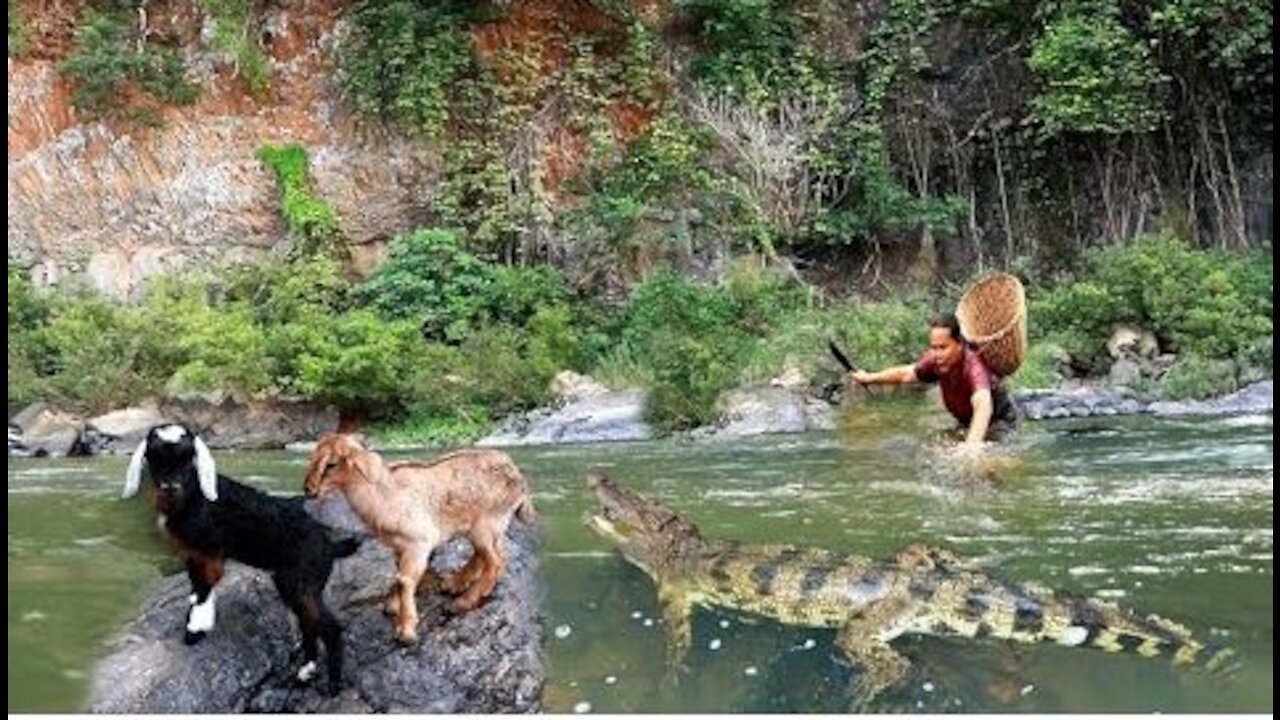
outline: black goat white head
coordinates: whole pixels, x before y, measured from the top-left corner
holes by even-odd
[[[210,501],[217,501],[217,474],[213,458],[206,444],[186,427],[177,423],[153,427],[134,452],[127,470],[122,497],[127,498],[137,494],[141,483],[143,466],[146,465],[159,491],[172,494],[181,493],[183,484],[194,470],[201,493]]]

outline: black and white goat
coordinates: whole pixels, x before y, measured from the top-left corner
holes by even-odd
[[[157,525],[175,550],[184,558],[193,591],[185,636],[185,643],[196,644],[213,628],[215,619],[215,587],[222,575],[227,558],[270,572],[281,597],[300,622],[305,661],[297,676],[308,682],[317,670],[317,637],[324,642],[327,656],[330,694],[336,694],[340,686],[343,650],[342,628],[324,604],[322,595],[335,559],[352,555],[361,543],[358,539],[331,540],[328,530],[304,511],[302,497],[275,498],[217,473],[212,455],[205,443],[185,426],[174,424],[153,427],[134,453],[126,474],[123,498],[138,493],[145,468],[154,487],[149,500],[157,515]]]

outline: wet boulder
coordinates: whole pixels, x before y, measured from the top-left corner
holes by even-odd
[[[541,657],[540,591],[535,559],[536,531],[517,521],[508,533],[508,566],[493,596],[478,609],[456,617],[445,611],[448,597],[436,592],[419,594],[421,644],[407,648],[396,644],[391,620],[382,614],[381,601],[394,579],[394,564],[390,552],[370,537],[354,556],[338,561],[326,591],[326,602],[343,623],[346,652],[342,691],[335,697],[324,696],[323,649],[320,673],[307,684],[296,679],[302,661],[301,638],[294,619],[277,596],[269,575],[232,562],[217,589],[217,625],[205,640],[191,647],[182,643],[190,589],[185,575],[164,578],[145,602],[140,614],[116,636],[94,674],[90,709],[104,713],[283,712],[359,713],[368,712],[458,713],[539,712],[546,672]],[[336,499],[312,505],[313,513],[326,524],[349,528],[360,527],[343,500]],[[471,552],[465,540],[456,540],[434,556],[436,570],[459,567]]]

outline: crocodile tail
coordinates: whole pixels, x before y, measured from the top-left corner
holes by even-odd
[[[1052,632],[1046,633],[1046,639],[1063,645],[1092,647],[1109,652],[1126,652],[1152,658],[1166,657],[1176,665],[1201,667],[1212,672],[1225,671],[1234,667],[1230,660],[1237,654],[1233,648],[1199,642],[1186,627],[1157,615],[1143,617],[1105,601],[1082,598],[1057,598],[1069,620],[1055,624]]]

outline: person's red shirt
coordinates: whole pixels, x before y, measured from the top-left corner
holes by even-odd
[[[928,352],[921,356],[914,368],[916,378],[923,382],[938,382],[945,406],[960,423],[968,425],[972,418],[973,412],[971,397],[977,390],[986,389],[991,391],[993,399],[993,422],[1003,416],[1007,399],[999,380],[986,366],[976,351],[965,347],[963,361],[957,363],[947,374],[940,373],[936,363]]]

